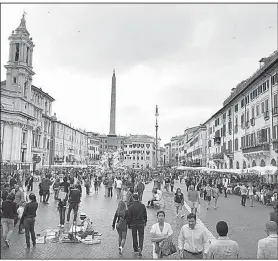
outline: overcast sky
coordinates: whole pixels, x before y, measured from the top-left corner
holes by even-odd
[[[204,4],[169,4],[141,5],[115,4],[54,4],[13,5],[3,4],[1,8],[1,80],[5,80],[6,72],[3,66],[8,60],[9,36],[19,25],[23,10],[27,11],[26,20],[27,28],[35,44],[33,66],[35,73],[32,84],[41,88],[55,98],[52,113],[56,112],[58,119],[75,127],[106,134],[109,132],[109,121],[111,86],[113,67],[116,71],[117,90],[116,134],[131,134],[146,134],[155,136],[155,105],[159,105],[159,135],[164,143],[168,142],[172,136],[182,134],[186,127],[192,127],[205,121],[222,106],[223,101],[228,97],[232,88],[255,72],[259,67],[259,60],[277,50],[277,6],[273,4]]]

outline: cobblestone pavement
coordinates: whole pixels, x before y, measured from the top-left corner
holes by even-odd
[[[112,230],[112,221],[117,205],[116,194],[114,193],[112,199],[104,196],[104,187],[102,186],[98,194],[93,193],[89,196],[84,195],[85,191],[83,187],[83,193],[82,200],[79,211],[83,211],[87,213],[93,222],[94,227],[98,232],[102,233],[102,240],[101,244],[94,245],[74,244],[53,243],[43,244],[37,244],[36,248],[26,249],[25,240],[24,235],[18,235],[15,228],[10,248],[8,249],[2,245],[1,250],[1,259],[83,259],[122,258],[133,259],[139,258],[137,254],[133,253],[131,230],[128,231],[126,243],[122,257],[118,254],[117,243],[117,232]],[[261,238],[265,237],[264,224],[269,218],[268,212],[272,209],[257,202],[254,208],[240,206],[240,197],[236,196],[229,196],[226,199],[222,194],[219,199],[218,210],[209,209],[207,212],[204,202],[201,203],[201,209],[200,218],[216,238],[215,224],[220,220],[225,220],[229,225],[229,237],[237,241],[240,246],[240,257],[244,259],[256,259],[257,241]],[[59,221],[59,217],[57,209],[57,205],[53,199],[53,194],[51,194],[50,204],[47,206],[40,203],[36,220],[35,230],[38,235],[43,229],[56,228]],[[175,214],[173,203],[173,193],[164,192],[166,205],[165,209],[166,215],[166,222],[170,223],[174,232],[173,241],[177,246],[177,239],[181,226],[186,223],[186,219],[177,218]],[[156,214],[157,210],[151,209],[147,209],[148,215],[148,222],[145,231],[144,249],[142,258],[148,259],[152,258],[152,246],[149,232],[151,228],[152,224],[156,223]],[[143,199],[145,204],[150,197],[153,184],[147,184]],[[180,187],[185,195],[187,194],[185,185],[178,182],[174,186]],[[173,254],[170,258],[178,258],[177,254]],[[64,229],[68,229],[70,224],[67,224]],[[38,183],[35,183],[36,188]],[[37,187],[35,192],[37,193]]]

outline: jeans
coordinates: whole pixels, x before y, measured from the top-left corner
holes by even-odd
[[[247,195],[242,195],[242,199],[241,202],[242,206],[245,206],[246,202]]]
[[[171,186],[171,192],[173,192],[173,190],[174,186],[172,184]]]
[[[64,225],[65,223],[65,217],[66,207],[63,207],[59,209],[60,219],[60,225]]]
[[[224,192],[226,198],[227,196],[227,189],[228,188],[224,187]]]
[[[35,223],[35,218],[25,218],[23,224],[24,222],[25,231],[25,235],[27,247],[30,247],[30,232],[31,234],[31,238],[34,246],[35,243],[36,245],[36,238],[34,229]]]
[[[3,237],[4,240],[8,240],[9,241],[12,235],[14,227],[14,219],[6,218],[1,218],[2,229]]]
[[[144,234],[144,230],[145,226],[144,224],[132,224],[131,226],[132,232],[133,244],[133,248],[135,251],[138,250],[138,244],[137,233],[138,231],[139,241],[139,246],[142,251],[143,249]]]
[[[49,199],[50,194],[49,190],[43,190],[43,203],[47,203]]]
[[[121,188],[117,188],[117,199],[120,199],[121,197]]]
[[[33,190],[33,182],[29,183],[27,187],[27,191],[31,190],[32,192]]]
[[[89,195],[90,193],[90,186],[88,185],[85,186],[86,190],[86,194]]]
[[[74,217],[73,221],[75,222],[77,218],[77,214],[79,206],[79,203],[70,203],[67,215],[67,222],[69,222],[70,218],[70,214],[72,209],[74,212]]]
[[[113,196],[112,189],[113,191],[113,187],[108,187],[108,196],[109,198],[111,194],[111,198]]]

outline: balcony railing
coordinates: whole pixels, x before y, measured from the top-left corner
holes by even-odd
[[[267,120],[269,119],[269,111],[265,111],[264,114],[264,119]]]
[[[251,120],[250,121],[252,126],[256,125],[255,124],[255,118],[251,118]]]
[[[277,106],[273,108],[273,115],[278,115],[278,106]]]
[[[224,159],[224,154],[222,153],[215,153],[212,155],[212,159]]]
[[[244,147],[241,148],[243,153],[259,152],[260,151],[268,151],[270,150],[270,146],[269,143],[260,143],[262,144],[257,144]]]
[[[221,138],[219,137],[215,137],[214,140],[215,143],[221,143]]]
[[[224,153],[227,157],[232,158],[233,158],[234,154],[232,150],[224,150]]]

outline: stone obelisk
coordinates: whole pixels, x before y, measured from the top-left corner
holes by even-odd
[[[115,126],[116,124],[116,81],[115,70],[113,70],[112,83],[111,96],[111,100],[110,117],[110,129],[108,137],[109,136],[116,136]]]

